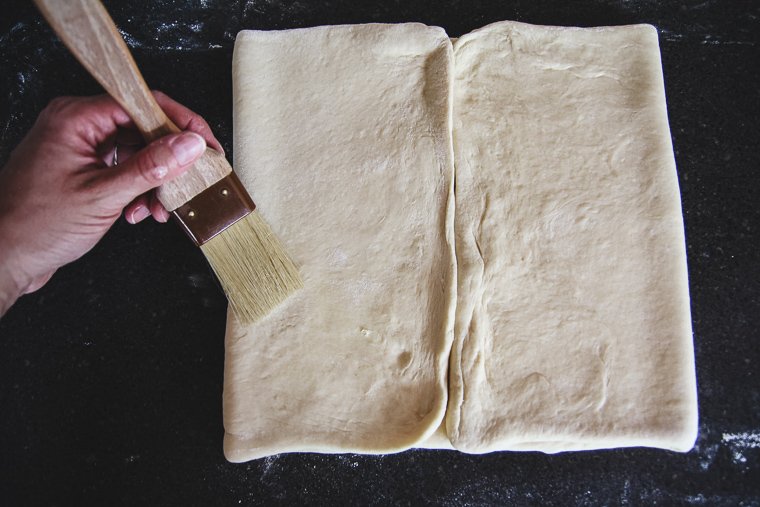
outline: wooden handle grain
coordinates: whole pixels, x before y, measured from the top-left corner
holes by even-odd
[[[106,10],[99,0],[34,0],[43,15],[71,52],[103,87],[128,113],[147,142],[180,130],[164,113],[153,97],[124,41]],[[212,149],[208,149],[190,170],[174,180],[163,185],[157,189],[157,197],[170,212],[182,205],[210,186],[229,174],[232,170],[224,156]]]

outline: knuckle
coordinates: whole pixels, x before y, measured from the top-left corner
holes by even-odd
[[[71,100],[71,97],[65,96],[61,96],[55,98],[51,100],[43,110],[42,114],[48,117],[55,117],[57,116],[66,109]]]
[[[68,96],[60,96],[52,99],[47,105],[46,110],[50,110],[54,111],[60,109],[72,101],[72,97]]]
[[[196,132],[203,133],[210,132],[210,128],[208,124],[204,119],[196,115],[190,117],[188,122],[187,129]]]
[[[40,115],[47,123],[59,126],[64,126],[73,121],[76,114],[76,105],[78,101],[78,97],[64,96],[60,96],[51,100],[43,110]]]
[[[146,150],[142,157],[139,157],[138,164],[138,171],[143,178],[151,183],[155,181],[152,171],[158,166],[165,165],[162,161],[160,156],[156,152],[156,148]]]

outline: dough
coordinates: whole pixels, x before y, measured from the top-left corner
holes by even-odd
[[[243,461],[274,453],[297,451],[383,453],[403,450],[432,435],[443,419],[447,396],[446,372],[453,330],[456,277],[453,244],[453,171],[451,138],[451,45],[444,30],[417,24],[339,26],[272,32],[248,31],[238,34],[233,60],[235,169],[264,216],[301,269],[305,287],[261,322],[243,328],[230,314],[226,339],[224,394],[225,456],[231,461]]]
[[[443,30],[418,24],[338,26],[276,32],[240,32],[233,61],[235,168],[263,214],[300,266],[306,287],[259,323],[245,328],[229,316],[226,343],[224,408],[226,457],[234,462],[289,451],[385,453],[416,447],[452,448],[475,453],[503,450],[560,451],[642,445],[685,451],[692,447],[697,432],[697,408],[682,217],[666,110],[656,31],[645,25],[590,29],[542,27],[504,21],[461,37],[452,46]],[[456,166],[456,217],[453,191],[452,156]]]
[[[444,450],[455,450],[450,441],[446,432],[445,419],[444,419],[439,427],[427,439],[416,444],[415,448],[423,449]]]
[[[503,21],[461,37],[454,45],[454,144],[456,175],[456,243],[458,266],[458,300],[450,372],[450,395],[446,421],[447,434],[456,449],[473,453],[510,449],[548,452],[628,446],[650,446],[685,451],[692,447],[697,432],[697,406],[683,229],[679,193],[667,119],[656,29],[645,25],[589,29],[543,27]]]

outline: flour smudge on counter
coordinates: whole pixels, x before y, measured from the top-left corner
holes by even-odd
[[[747,462],[747,451],[760,449],[760,431],[749,431],[740,433],[723,433],[722,438],[722,443],[726,444],[732,452],[733,462],[736,464],[743,464]]]
[[[43,23],[41,19],[28,22],[17,22],[7,31],[0,34],[0,67],[3,71],[0,75],[0,84],[7,92],[0,100],[0,162],[6,160],[11,150],[18,143],[35,118],[27,114],[30,104],[36,105],[40,109],[44,106],[43,99],[44,94],[43,83],[37,76],[40,68],[51,62],[63,47],[52,32]]]
[[[153,36],[150,40],[141,39],[120,25],[119,31],[129,47],[133,49],[167,51],[193,51],[217,49],[225,47],[221,42],[226,41],[217,40],[213,37],[209,41],[203,21],[192,21],[186,22],[174,21],[168,22],[151,23]],[[125,26],[131,25],[134,18],[130,18]],[[230,47],[229,43],[225,46]]]

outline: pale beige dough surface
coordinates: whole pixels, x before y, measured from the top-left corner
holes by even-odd
[[[235,168],[262,213],[301,269],[305,288],[256,325],[242,327],[230,317],[226,339],[224,395],[225,454],[230,461],[243,461],[274,453],[298,451],[383,453],[403,450],[432,434],[442,421],[447,399],[446,371],[453,330],[455,267],[453,252],[453,171],[450,134],[451,45],[443,30],[418,24],[342,26],[272,32],[250,31],[238,34],[233,60]]]
[[[455,44],[453,135],[456,173],[456,244],[458,264],[458,302],[450,371],[450,394],[446,420],[447,432],[455,448],[472,454],[506,449],[556,451],[629,446],[652,446],[684,451],[692,447],[697,432],[697,406],[683,229],[678,186],[669,132],[656,31],[649,26],[585,29],[543,27],[506,22],[491,25],[459,38]]]

